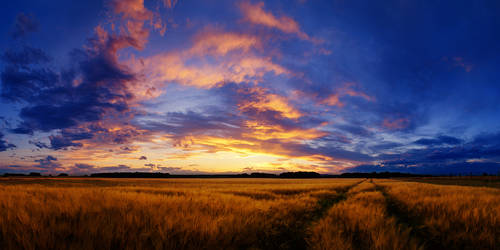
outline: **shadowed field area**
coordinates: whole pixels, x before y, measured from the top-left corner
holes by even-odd
[[[483,187],[500,188],[500,176],[472,176],[458,177],[432,177],[414,178],[410,178],[406,179],[406,181],[427,183],[443,185],[451,185],[466,186]]]
[[[500,189],[448,186],[389,180],[349,179],[104,179],[69,178],[2,178],[0,182],[0,249],[7,249],[438,249],[493,249],[500,244]]]

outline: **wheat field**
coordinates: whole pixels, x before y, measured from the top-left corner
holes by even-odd
[[[500,247],[500,190],[491,188],[448,186],[392,180],[347,179],[104,179],[82,178],[2,178],[0,182],[0,249],[495,249]]]

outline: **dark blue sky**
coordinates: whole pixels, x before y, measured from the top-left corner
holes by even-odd
[[[0,116],[0,172],[85,173],[103,171],[159,171],[175,173],[315,171],[325,173],[356,171],[393,171],[434,174],[500,172],[500,96],[499,53],[500,3],[496,1],[310,1],[239,1],[105,0],[101,1],[20,1],[5,3],[0,12],[1,85]]]

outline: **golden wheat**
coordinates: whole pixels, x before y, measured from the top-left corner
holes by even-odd
[[[432,245],[457,249],[494,249],[500,247],[500,190],[490,188],[455,186],[449,185],[445,186],[429,184],[393,181],[380,182],[386,189],[388,194],[396,200],[402,212],[413,218],[416,223],[421,224],[422,232],[428,239],[428,243]]]
[[[388,215],[386,208],[386,202],[384,196],[379,192],[375,190],[375,185],[368,182],[364,182],[350,190],[347,194],[348,196],[346,200],[333,206],[324,218],[317,222],[315,226],[311,228],[309,241],[311,249],[375,249],[379,250],[386,249],[419,249],[420,247],[415,239],[411,238],[409,229],[397,224],[396,219]]]
[[[46,178],[2,178],[0,182],[0,249],[306,249],[425,249],[446,248],[495,249],[500,243],[500,190],[488,188],[445,186],[389,180],[333,179],[133,179]]]
[[[336,196],[336,189],[354,184],[356,180],[335,181],[273,180],[146,180],[101,180],[108,183],[99,187],[72,179],[60,182],[66,187],[59,187],[50,181],[48,185],[34,184],[0,185],[0,242],[3,249],[190,249],[292,248],[296,241],[297,235],[304,228],[316,209],[318,199],[326,195]]]

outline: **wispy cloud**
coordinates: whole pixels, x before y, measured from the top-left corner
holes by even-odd
[[[293,34],[303,40],[318,41],[308,36],[304,31],[302,31],[298,23],[292,18],[284,15],[279,17],[270,12],[265,10],[264,2],[259,2],[254,4],[248,1],[244,1],[239,4],[240,9],[244,16],[244,20],[249,22],[253,24],[265,26],[271,28],[277,29],[285,33]]]

